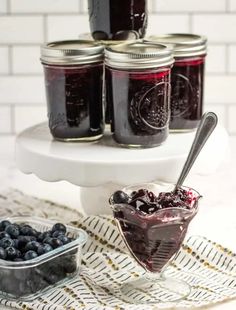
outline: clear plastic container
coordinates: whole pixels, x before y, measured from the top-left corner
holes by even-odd
[[[0,259],[0,297],[6,299],[28,301],[30,301],[38,297],[45,292],[47,292],[54,287],[65,282],[70,278],[78,274],[80,270],[82,247],[87,242],[87,235],[85,231],[66,225],[67,231],[66,235],[75,240],[38,257],[31,260],[18,262],[8,261]],[[46,219],[23,217],[13,217],[5,219],[13,223],[19,224],[23,223],[31,226],[38,231],[43,232],[51,229],[55,222]]]

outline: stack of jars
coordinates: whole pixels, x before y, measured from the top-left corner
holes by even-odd
[[[128,147],[152,147],[160,145],[167,139],[169,131],[187,131],[196,129],[203,112],[204,67],[206,52],[206,38],[201,36],[189,34],[169,34],[144,38],[147,24],[147,6],[145,0],[123,0],[118,2],[113,0],[89,0],[90,25],[92,37],[96,40],[78,40],[53,42],[45,44],[41,50],[41,60],[44,66],[48,112],[49,126],[52,135],[55,139],[65,141],[91,141],[100,139],[104,134],[105,123],[110,125],[110,130],[115,141],[120,145]]]

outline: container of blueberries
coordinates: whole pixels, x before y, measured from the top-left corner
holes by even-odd
[[[24,217],[11,217],[13,218],[0,219],[0,297],[6,299],[28,301],[32,300],[56,286],[62,284],[70,278],[78,274],[80,270],[81,262],[82,246],[87,242],[87,235],[85,231],[70,226],[44,219]]]

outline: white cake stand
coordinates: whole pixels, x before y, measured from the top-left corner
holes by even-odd
[[[46,123],[43,123],[27,129],[18,136],[16,142],[16,159],[19,169],[23,172],[29,174],[33,173],[41,179],[46,181],[53,182],[65,180],[81,187],[81,203],[86,214],[93,214],[110,213],[110,209],[108,205],[108,199],[114,190],[116,190],[124,186],[136,183],[157,181],[164,182],[176,182],[178,176],[183,165],[193,140],[195,132],[176,134],[171,134],[166,142],[161,146],[148,149],[128,149],[119,147],[112,139],[112,137],[107,133],[102,140],[96,142],[86,143],[64,143],[53,140]],[[226,130],[222,127],[219,124],[210,138],[196,162],[191,173],[204,174],[208,174],[214,172],[222,162],[226,159],[229,152],[228,136]]]

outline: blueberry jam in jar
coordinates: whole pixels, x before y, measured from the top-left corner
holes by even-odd
[[[159,145],[165,141],[168,135],[168,130],[170,111],[169,106],[170,84],[170,73],[173,60],[172,51],[163,45],[156,45],[137,42],[136,43],[116,45],[105,49],[105,61],[106,67],[105,71],[106,89],[106,104],[111,116],[111,129],[115,141],[121,145],[128,147],[138,147],[142,148],[149,147],[153,147]]]
[[[104,124],[103,123],[103,106],[102,102],[103,82],[103,47],[92,42],[79,40],[81,41],[64,41],[48,43],[42,47],[41,54],[41,60],[44,67],[46,93],[49,123],[49,127],[52,135],[55,139],[65,141],[89,141],[96,140],[102,137]]]
[[[147,24],[147,0],[88,0],[88,5],[90,24],[91,34],[95,40],[126,40],[142,38],[145,36]]]
[[[167,35],[147,38],[147,41],[166,44],[172,44],[174,51],[175,62],[172,69],[171,78],[172,91],[171,92],[171,110],[170,129],[177,131],[185,131],[195,129],[198,125],[203,113],[203,103],[204,81],[204,73],[206,50],[206,38],[197,35],[187,34],[169,34]]]

